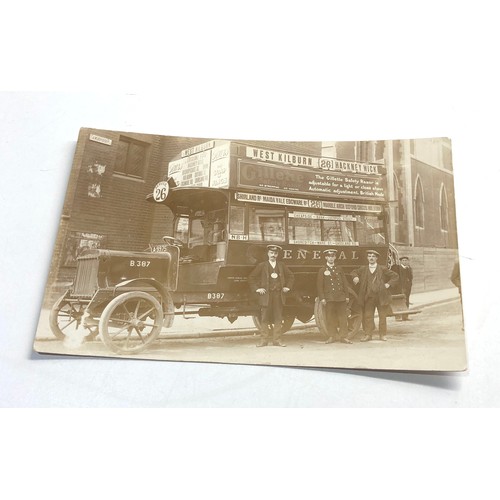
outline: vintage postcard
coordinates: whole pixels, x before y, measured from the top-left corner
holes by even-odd
[[[85,128],[80,131],[33,349],[40,353],[222,363],[417,371],[461,371],[467,368],[463,323],[451,141],[447,138],[328,142],[284,142],[176,137]]]

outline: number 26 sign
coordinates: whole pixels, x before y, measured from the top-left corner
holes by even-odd
[[[169,185],[167,181],[164,181],[157,183],[153,191],[153,197],[156,202],[162,202],[167,198],[169,191]]]

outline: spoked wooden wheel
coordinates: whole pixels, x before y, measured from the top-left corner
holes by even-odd
[[[157,299],[148,293],[139,291],[131,291],[118,296],[109,303],[104,310],[99,322],[99,330],[106,346],[114,352],[120,354],[136,354],[142,351],[157,338],[162,328],[163,320],[163,310]]]
[[[49,322],[52,333],[60,340],[64,340],[66,336],[70,335],[81,326],[84,313],[88,304],[80,301],[67,298],[68,293],[64,293],[52,307],[49,318]],[[86,329],[85,340],[91,340],[97,336],[98,332],[97,324],[90,326],[83,326]]]

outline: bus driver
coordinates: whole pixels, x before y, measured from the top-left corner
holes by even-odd
[[[267,245],[268,260],[257,265],[255,269],[251,272],[248,279],[252,291],[256,292],[259,296],[259,304],[261,308],[261,341],[256,347],[267,346],[272,332],[272,339],[273,345],[277,346],[286,347],[280,340],[282,329],[283,306],[285,302],[285,296],[293,286],[294,276],[284,263],[277,261],[278,254],[283,249],[277,245]]]

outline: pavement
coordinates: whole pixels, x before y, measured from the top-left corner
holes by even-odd
[[[251,317],[240,317],[231,325],[227,319],[194,316],[189,319],[185,319],[180,316],[176,316],[173,326],[168,331],[167,337],[189,335],[190,337],[227,336],[229,331],[235,334],[247,334],[256,332],[256,328]],[[448,288],[446,289],[418,293],[410,295],[410,304],[409,311],[419,311],[423,308],[438,304],[450,302],[459,299],[458,288]],[[305,324],[298,320],[296,320],[291,330],[298,330],[302,328],[309,328],[311,324],[315,325],[313,318],[311,321]]]
[[[163,331],[159,338],[191,338],[222,337],[257,334],[256,328],[251,317],[240,317],[231,324],[226,318],[199,317],[193,314],[186,314],[186,316],[176,315],[173,326],[167,330]],[[457,288],[449,288],[438,290],[411,294],[409,311],[418,311],[426,307],[458,300],[459,296]],[[49,310],[42,310],[36,336],[37,340],[56,340],[49,328]],[[313,319],[305,324],[296,320],[291,330],[299,330],[316,325]]]
[[[414,309],[423,308],[423,307],[452,301],[453,300],[459,299],[458,289],[455,287],[426,292],[417,293],[410,296],[410,309]]]

